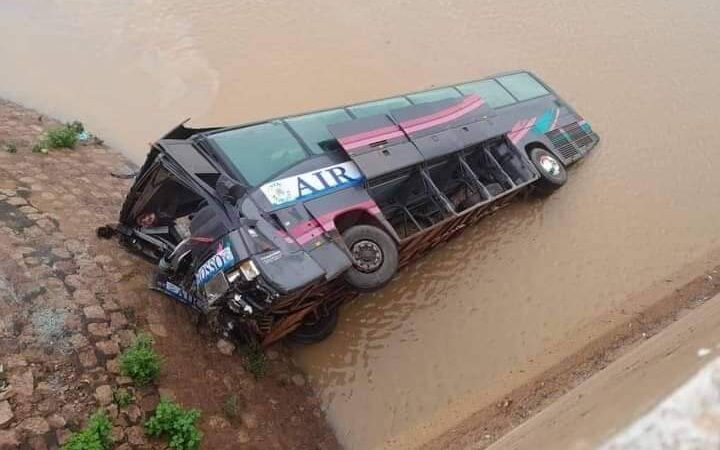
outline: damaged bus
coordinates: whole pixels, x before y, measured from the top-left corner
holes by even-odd
[[[389,283],[400,268],[528,189],[547,194],[561,187],[567,179],[567,167],[586,156],[599,140],[587,121],[531,72],[517,71],[483,79],[389,98],[233,127],[194,129],[181,125],[154,143],[125,200],[117,223],[98,230],[102,237],[117,236],[123,245],[156,261],[159,268],[152,287],[203,313],[216,331],[241,339],[259,341],[266,345],[287,336],[297,342],[310,343],[327,338],[337,323],[339,306],[360,292],[374,291]]]

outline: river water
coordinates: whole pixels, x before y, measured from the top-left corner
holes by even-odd
[[[338,331],[325,343],[297,351],[297,358],[320,393],[331,422],[347,449],[408,448],[431,437],[563,358],[613,325],[614,319],[641,306],[638,295],[717,247],[720,211],[715,202],[720,195],[717,112],[720,101],[720,7],[711,0],[578,2],[567,0],[530,1],[448,0],[287,1],[215,0],[211,5],[189,0],[139,0],[120,2],[69,0],[5,0],[0,3],[0,95],[68,120],[77,119],[139,163],[150,141],[189,116],[195,124],[234,123],[373,98],[525,67],[534,70],[587,118],[604,140],[595,154],[571,171],[568,185],[547,200],[521,201],[470,229],[459,238],[404,271],[385,291],[363,298],[344,309]]]

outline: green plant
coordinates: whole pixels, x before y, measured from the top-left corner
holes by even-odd
[[[145,333],[137,336],[132,344],[120,355],[120,370],[123,375],[131,377],[134,381],[140,385],[145,385],[150,383],[156,379],[160,373],[162,362],[161,357],[157,354],[153,348],[153,339]]]
[[[47,131],[41,139],[41,145],[45,148],[73,148],[77,142],[77,134],[71,126],[66,124],[65,125],[53,128]]]
[[[197,428],[195,424],[200,416],[200,412],[195,409],[185,410],[177,404],[169,399],[163,398],[159,403],[153,416],[145,422],[146,431],[150,436],[159,437],[161,436],[167,438],[169,447],[175,450],[195,450],[199,448],[202,438],[202,434]]]
[[[118,407],[122,408],[130,405],[134,400],[133,394],[126,389],[122,388],[117,388],[113,390],[113,399],[114,403],[118,405]]]
[[[245,368],[257,378],[262,378],[267,373],[267,360],[264,352],[261,346],[257,343],[250,343],[244,347],[243,351],[245,362]]]
[[[226,416],[231,419],[236,417],[238,414],[238,395],[233,394],[226,398],[223,407],[223,409]]]
[[[102,411],[98,411],[90,417],[88,423],[84,429],[71,435],[68,441],[62,446],[61,450],[106,450],[110,449],[111,441],[110,436],[111,424],[106,414]]]

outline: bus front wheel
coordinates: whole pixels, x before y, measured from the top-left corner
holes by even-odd
[[[548,194],[558,189],[566,183],[567,179],[567,173],[565,168],[561,161],[551,153],[543,148],[535,147],[529,150],[530,159],[538,171],[540,178],[537,182],[538,190],[542,193]]]
[[[379,228],[371,225],[356,225],[349,228],[342,233],[343,238],[352,256],[353,264],[344,274],[344,278],[351,286],[360,291],[372,291],[382,288],[391,280],[398,268],[398,252],[396,244],[388,234]]]

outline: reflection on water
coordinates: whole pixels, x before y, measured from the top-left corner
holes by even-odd
[[[320,390],[330,420],[347,448],[408,447],[438,432],[543,370],[613,324],[595,318],[634,307],[629,298],[717,245],[718,208],[713,207],[720,193],[716,172],[720,157],[714,146],[720,139],[716,121],[720,90],[715,88],[720,70],[719,8],[708,0],[679,3],[611,0],[592,4],[558,0],[540,2],[475,0],[262,2],[218,0],[208,4],[186,0],[139,0],[131,2],[93,2],[81,0],[6,0],[1,2],[0,95],[67,119],[81,119],[93,131],[140,162],[148,142],[190,115],[196,124],[239,122],[368,99],[525,67],[535,71],[588,117],[603,139],[599,151],[570,173],[570,182],[549,200],[521,200],[405,270],[385,291],[362,298],[343,310],[340,328],[326,343],[297,351],[298,359]]]

